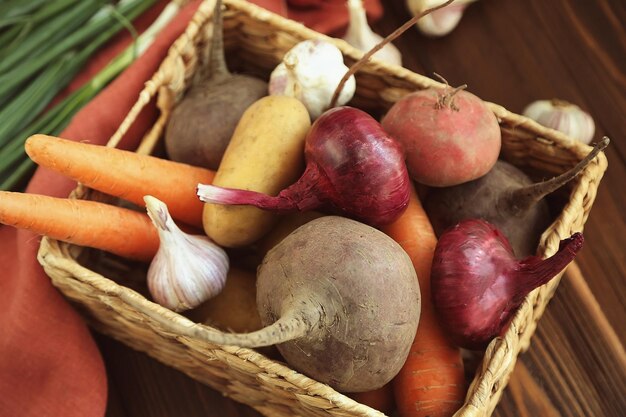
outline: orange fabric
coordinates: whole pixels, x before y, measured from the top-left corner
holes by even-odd
[[[25,416],[104,416],[107,397],[107,385],[105,368],[99,352],[84,322],[53,286],[35,259],[40,238],[32,233],[0,225],[0,263],[3,267],[0,290],[0,417]],[[146,53],[96,98],[83,109],[63,133],[63,137],[74,139],[87,139],[96,143],[104,143],[113,132],[136,99],[137,94],[156,69],[171,43],[183,30],[198,4],[194,2],[187,7]],[[76,184],[71,181],[39,168],[28,186],[28,192],[65,197]],[[72,86],[76,88],[89,78],[131,41],[128,33],[122,33],[93,60]],[[129,143],[140,138],[139,132],[154,115],[152,111],[145,113],[135,129],[125,140]],[[161,7],[155,7],[135,22],[138,29],[145,28],[159,13]]]
[[[104,415],[107,398],[107,384],[104,363],[84,321],[53,286],[36,259],[40,237],[31,233],[0,225],[0,263],[2,270],[0,281],[0,417],[60,416],[69,417],[91,417]],[[188,4],[160,35],[146,53],[79,112],[61,136],[72,140],[88,140],[93,143],[105,143],[114,132],[136,100],[139,92],[158,67],[172,42],[182,33],[201,0],[196,0]],[[347,24],[347,13],[338,12],[327,19],[330,10],[337,10],[333,0],[327,0],[312,8],[293,10],[293,16],[313,27],[326,32],[342,30]],[[65,95],[89,79],[132,40],[128,32],[123,32],[94,57],[83,71],[61,95]],[[65,197],[75,186],[75,182],[40,167],[28,185],[27,192]],[[156,109],[148,106],[122,141],[122,147],[134,147],[156,116]],[[162,0],[134,23],[140,32],[151,23],[167,2]],[[254,0],[254,2],[283,15],[288,12],[285,0]],[[379,16],[381,9],[376,0],[365,0],[373,12],[372,17]]]

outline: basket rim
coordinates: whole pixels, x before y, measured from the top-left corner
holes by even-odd
[[[486,360],[482,368],[477,371],[463,405],[455,416],[474,416],[477,411],[495,407],[503,386],[495,387],[495,380],[504,375],[504,386],[521,349],[520,336],[531,326],[529,338],[534,331],[529,319],[537,309],[539,318],[558,283],[556,279],[528,295],[504,335],[493,340],[485,353]],[[174,322],[190,329],[190,334],[181,337],[196,337],[198,328],[214,329],[208,326],[198,324],[149,300],[138,293],[80,265],[68,250],[72,245],[43,236],[37,257],[44,267],[60,271],[66,277],[77,279],[106,294],[116,296],[147,318],[167,327]],[[550,256],[558,247],[558,241],[570,235],[574,228],[582,228],[595,197],[595,193],[608,164],[604,151],[600,153],[572,182],[574,186],[571,195],[562,211],[542,236],[539,252],[540,256]],[[205,342],[253,363],[260,368],[280,377],[310,394],[321,397],[340,407],[362,415],[380,416],[385,414],[357,402],[322,383],[305,376],[280,363],[270,359],[251,349],[220,345]],[[553,129],[547,128],[524,116],[513,113],[498,104],[485,102],[498,118],[501,128],[506,124],[508,129],[522,129],[532,134],[535,140],[539,140],[568,152],[580,161],[592,148]],[[355,61],[364,54],[342,40],[326,36],[244,0],[223,0],[224,6],[285,31],[295,34],[299,37],[322,38],[337,45],[345,56]],[[417,88],[444,87],[444,84],[399,66],[371,60],[360,71],[368,70],[402,81]],[[115,146],[141,109],[149,100],[144,105],[135,105],[107,146]],[[172,46],[153,78],[159,78],[161,69],[169,57],[178,54],[178,45],[193,39],[195,32],[188,28]],[[205,20],[211,15],[215,0],[204,0],[192,20]],[[583,216],[579,226],[559,221],[566,211],[581,211]],[[156,94],[158,89],[150,79],[141,95],[151,98]],[[80,185],[72,194],[72,198],[81,198],[84,191]],[[585,207],[585,199],[592,202]],[[540,297],[544,297],[544,303],[539,302]]]

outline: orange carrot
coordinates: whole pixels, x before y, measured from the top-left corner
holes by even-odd
[[[0,191],[0,223],[18,228],[24,229],[59,240],[78,245],[100,249],[126,258],[147,261],[151,260],[158,250],[159,244],[158,233],[147,215],[128,209],[93,201],[60,198],[41,195],[14,192]]]
[[[437,240],[429,220],[414,189],[407,209],[395,222],[382,229],[402,246],[411,258],[417,274],[422,295],[422,310],[416,336],[405,364],[393,381],[394,394],[400,417],[450,417],[462,406],[466,392],[466,387],[460,350],[450,343],[437,322],[430,295],[430,273],[433,256]]]
[[[389,383],[378,389],[366,392],[353,393],[349,394],[351,398],[360,403],[366,405],[383,413],[388,415],[392,413],[395,407],[394,401],[392,384]]]
[[[196,195],[196,188],[199,183],[211,184],[214,176],[213,171],[155,157],[109,147],[79,142],[38,134],[27,139],[25,149],[30,158],[39,165],[53,170],[96,190],[121,198],[144,207],[144,195],[152,195],[165,203],[174,218],[190,225],[202,227],[202,218],[203,204]]]

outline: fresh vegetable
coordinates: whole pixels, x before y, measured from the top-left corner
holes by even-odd
[[[306,170],[296,183],[283,190],[276,197],[257,192],[210,186],[200,187],[198,195],[203,201],[222,204],[248,204],[265,209],[283,213],[321,208],[330,208],[348,216],[372,225],[386,224],[398,217],[407,206],[409,195],[409,181],[402,150],[396,141],[383,131],[379,123],[367,113],[353,107],[340,107],[329,110],[316,120],[307,135],[305,146]]]
[[[524,257],[535,253],[541,235],[549,225],[551,221],[548,205],[543,198],[576,177],[598,153],[608,146],[609,139],[605,138],[577,165],[561,175],[539,183],[533,183],[529,177],[513,165],[501,160],[483,177],[457,186],[431,189],[425,203],[426,210],[437,234],[441,235],[444,230],[465,219],[474,218],[481,218],[493,224],[507,237],[517,257]]]
[[[229,258],[225,251],[205,236],[188,234],[179,229],[171,217],[165,204],[152,196],[145,196],[146,209],[149,216],[159,234],[160,244],[158,251],[152,260],[147,273],[147,282],[149,291],[156,302],[174,311],[181,311],[193,308],[220,293],[224,287],[229,266]]]
[[[140,206],[144,205],[143,195],[151,195],[166,203],[174,218],[193,226],[201,226],[203,205],[195,196],[196,185],[200,182],[209,183],[213,180],[214,172],[204,169],[155,157],[103,146],[79,142],[43,135],[34,135],[27,139],[25,146],[26,152],[33,161],[42,166],[54,170],[91,188],[129,201]]]
[[[433,37],[440,37],[446,35],[454,30],[459,23],[467,6],[477,0],[456,0],[455,2],[445,7],[419,19],[416,24],[417,29],[423,34]],[[428,8],[441,2],[441,0],[406,0],[406,4],[408,9],[412,14],[416,15]]]
[[[348,0],[347,5],[349,12],[349,23],[347,31],[343,38],[347,42],[356,48],[364,52],[369,50],[379,43],[383,38],[372,30],[368,24],[366,13],[362,0]],[[373,55],[372,58],[392,64],[402,66],[402,57],[400,52],[393,44],[389,43]]]
[[[257,101],[245,111],[235,131],[212,184],[224,187],[238,187],[259,192],[274,194],[295,181],[304,169],[303,152],[305,136],[310,127],[310,120],[306,109],[302,103],[294,98],[283,96],[267,96]],[[247,245],[257,240],[269,231],[278,221],[276,214],[250,207],[230,207],[206,203],[203,215],[203,224],[206,234],[220,245],[228,247],[238,247]],[[199,196],[208,185],[199,185]]]
[[[383,129],[405,147],[408,170],[415,180],[424,184],[440,186],[451,185],[471,180],[485,174],[496,162],[501,147],[501,138],[499,126],[495,116],[479,98],[463,90],[464,87],[451,90],[446,84],[445,90],[429,89],[409,94],[395,103],[382,120]],[[337,86],[330,102],[330,107],[334,107],[345,82],[379,50],[403,33],[421,18],[451,4],[455,0],[449,0],[416,15],[380,42],[349,68]]]
[[[416,181],[426,185],[439,187],[457,185],[483,176],[492,168],[497,161],[501,146],[501,134],[497,118],[481,99],[461,88],[452,89],[446,85],[444,89],[430,88],[410,93],[395,103],[381,121],[386,132],[403,144],[407,154],[407,164],[410,175]]]
[[[207,50],[190,88],[174,109],[167,124],[165,134],[165,144],[167,153],[170,159],[206,168],[217,169],[238,122],[245,110],[257,100],[267,94],[267,83],[259,79],[247,75],[230,73],[227,67],[224,54],[223,37],[222,0],[217,0],[213,14],[213,32],[211,48]]]
[[[416,272],[422,294],[422,308],[417,332],[406,361],[398,374],[393,381],[393,389],[398,412],[401,417],[450,417],[463,405],[466,392],[463,364],[460,350],[450,342],[437,320],[431,298],[431,266],[437,241],[431,224],[413,187],[407,210],[394,222],[381,229],[399,243],[410,257]]]
[[[29,231],[58,240],[77,245],[100,249],[127,258],[149,262],[156,253],[159,246],[159,238],[147,215],[128,209],[93,201],[59,198],[42,195],[0,191],[0,223]]]
[[[214,343],[250,347],[276,345],[284,358],[294,369],[344,392],[370,391],[383,386],[397,373],[405,360],[419,320],[420,299],[418,282],[412,265],[407,255],[397,243],[383,233],[362,223],[338,216],[325,216],[303,225],[283,240],[267,254],[257,272],[257,304],[262,321],[267,327],[255,332],[243,334],[208,332],[195,328],[181,325],[176,328],[179,333]]]
[[[538,100],[531,103],[524,109],[523,114],[544,126],[560,131],[568,136],[585,144],[589,144],[593,139],[595,131],[595,124],[593,118],[586,112],[576,105],[563,100],[553,99],[551,100]]]
[[[340,79],[348,69],[345,65],[341,51],[332,43],[319,39],[300,41],[285,54],[281,62],[270,74],[269,91],[270,95],[284,95],[297,98],[305,105],[312,119],[318,118],[329,106],[330,100]],[[356,83],[353,75],[343,87],[337,101],[340,105],[348,102],[354,95]]]
[[[235,267],[231,267],[228,273],[225,286],[219,294],[203,303],[195,309],[189,311],[187,315],[194,321],[204,323],[219,329],[235,332],[251,332],[262,328],[261,320],[256,305],[256,275],[245,270]]]
[[[558,252],[547,259],[531,256],[518,260],[505,236],[495,227],[484,220],[468,218],[444,232],[440,237],[434,255],[432,270],[432,295],[435,308],[440,323],[457,346],[475,350],[483,350],[493,338],[500,335],[505,331],[518,308],[528,293],[551,280],[573,260],[576,254],[582,247],[584,238],[581,233],[575,233],[569,238],[562,240]]]

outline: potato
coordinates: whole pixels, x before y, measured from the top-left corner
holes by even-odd
[[[196,308],[188,312],[188,316],[191,320],[203,323],[219,329],[236,332],[248,332],[260,329],[262,325],[256,306],[256,275],[240,268],[231,267],[228,273],[225,286],[219,294]]]
[[[301,102],[294,98],[282,96],[268,96],[259,100],[246,110],[237,126],[214,178],[213,185],[222,187],[258,191],[266,194],[275,195],[298,179],[304,169],[304,140],[311,124],[307,110]],[[203,212],[203,226],[206,234],[218,244],[228,247],[239,247],[251,244],[268,232],[277,221],[277,214],[249,206],[234,206],[206,203]]]

